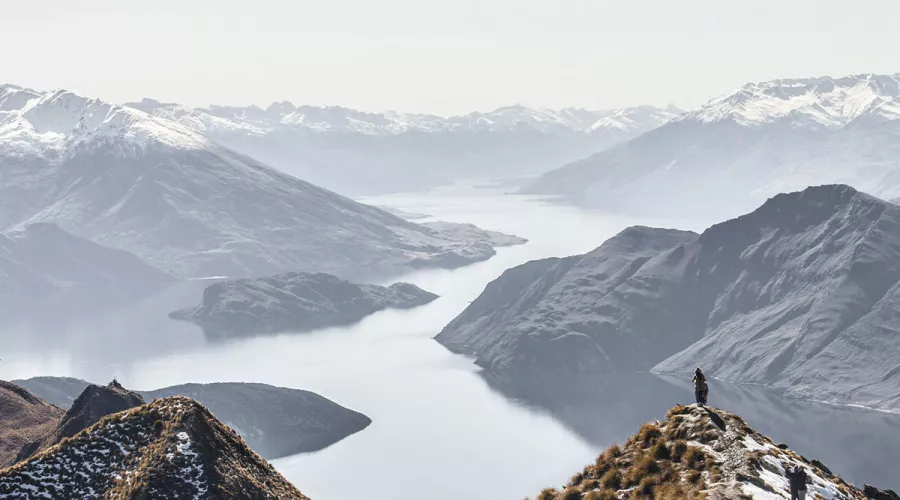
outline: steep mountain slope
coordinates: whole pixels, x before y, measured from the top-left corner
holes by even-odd
[[[201,303],[193,308],[172,312],[169,317],[196,323],[201,326],[207,335],[215,337],[227,337],[265,333],[294,332],[355,323],[375,312],[388,308],[412,308],[434,301],[438,296],[407,283],[396,283],[388,287],[353,283],[325,273],[288,273],[269,277],[219,282],[206,287]]]
[[[218,275],[237,277],[310,270],[351,273],[418,264],[477,261],[491,257],[494,237],[487,233],[477,242],[455,240],[452,231],[436,231],[351,200],[282,173],[221,146],[179,124],[129,107],[116,106],[63,91],[41,93],[10,86],[1,86],[0,99],[0,228],[35,222],[53,222],[72,233],[110,247],[127,250],[160,269],[184,278]]]
[[[550,110],[511,106],[484,113],[478,112],[446,118],[432,115],[395,113],[369,113],[338,107],[296,106],[288,102],[274,103],[267,108],[213,106],[207,109],[195,109],[146,99],[126,105],[172,121],[229,147],[311,182],[352,196],[415,189],[447,183],[459,178],[531,174],[545,171],[560,164],[576,160],[663,124],[680,113],[676,108],[661,109],[648,106],[600,111],[574,109]]]
[[[202,498],[216,499],[235,498],[305,498],[302,494],[248,447],[235,433],[213,417],[203,406],[188,398],[174,397],[158,400],[143,406],[108,416],[84,431],[46,450],[35,457],[0,471],[0,496],[7,498],[73,498],[96,497],[119,498]]]
[[[68,438],[93,425],[105,416],[142,405],[144,402],[140,395],[126,390],[114,380],[106,386],[100,386],[89,383],[56,424],[55,428],[49,429],[47,433],[35,437],[23,447],[15,458],[15,462],[29,458],[41,450],[52,446]]]
[[[184,396],[195,400],[209,409],[217,418],[237,431],[255,451],[267,459],[320,450],[366,428],[372,422],[367,416],[349,409],[312,392],[254,383],[212,383],[208,384],[185,384],[148,391],[134,391],[147,401],[174,396]],[[84,380],[62,377],[37,377],[13,382],[61,408],[68,408],[90,384]]]
[[[622,444],[608,449],[580,473],[576,473],[562,490],[547,488],[537,496],[537,500],[590,500],[651,499],[663,500],[702,499],[790,499],[790,488],[786,472],[800,466],[807,475],[806,487],[809,497],[841,500],[877,498],[897,498],[895,493],[868,486],[862,489],[851,486],[835,475],[821,462],[809,460],[752,429],[737,415],[716,408],[693,406],[675,406],[668,412],[666,422],[646,423]]]
[[[32,306],[39,311],[57,310],[65,304],[73,307],[131,298],[138,298],[173,282],[175,278],[147,264],[128,252],[111,249],[69,234],[53,224],[36,223],[0,232],[0,310],[8,315]]]
[[[51,433],[65,411],[36,397],[20,386],[0,380],[0,468],[10,465],[15,462],[24,447],[37,440]]]
[[[698,235],[690,232],[636,227],[627,229],[588,254],[560,259],[555,258],[533,261],[508,270],[487,286],[482,294],[436,336],[436,340],[451,349],[477,355],[479,364],[495,370],[549,370],[580,371],[603,370],[613,367],[652,367],[654,362],[688,345],[693,339],[689,336],[672,334],[667,327],[674,322],[672,315],[682,314],[684,309],[661,304],[660,295],[675,303],[680,295],[678,288],[668,284],[669,275],[679,271],[678,262],[662,262],[673,270],[662,269],[657,273],[648,262],[672,249],[694,241]]]
[[[773,194],[825,183],[843,183],[888,200],[900,194],[900,75],[859,75],[840,78],[816,78],[781,80],[747,84],[733,93],[713,99],[698,110],[680,116],[661,127],[618,146],[550,172],[525,187],[522,192],[561,194],[596,207],[626,211],[669,210],[697,216],[712,213],[719,217],[732,216],[751,209]]]
[[[792,395],[888,408],[899,408],[896,353],[900,351],[897,323],[900,315],[900,207],[846,187],[834,184],[776,196],[750,214],[711,227],[700,236],[657,229],[630,228],[587,255],[573,258],[576,263],[559,270],[552,261],[532,262],[504,274],[435,338],[453,349],[473,350],[482,365],[508,370],[531,369],[584,370],[651,368],[664,372],[688,373],[701,364],[710,375],[726,380],[771,385]],[[532,269],[526,280],[514,279]]]

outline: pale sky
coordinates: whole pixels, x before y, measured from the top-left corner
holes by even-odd
[[[642,104],[695,106],[750,81],[789,77],[900,72],[900,0],[545,0],[457,0],[437,1],[397,0],[77,0],[0,0],[0,81],[39,89],[66,88],[119,103],[147,96],[187,104],[267,105],[275,100],[290,100],[296,104],[339,105],[374,111],[388,110],[453,114],[517,103],[552,108],[572,106],[596,109]]]

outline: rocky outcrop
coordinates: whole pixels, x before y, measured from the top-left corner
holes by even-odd
[[[142,405],[145,401],[139,394],[127,390],[114,380],[106,386],[89,385],[74,402],[62,419],[58,427],[57,440],[73,436],[79,432],[91,426],[107,415]]]
[[[840,500],[865,500],[873,489],[860,490],[834,475],[821,463],[806,458],[784,446],[778,445],[752,428],[739,416],[719,409],[693,405],[673,407],[666,415],[666,422],[648,422],[620,445],[615,445],[603,452],[595,462],[574,475],[563,488],[547,488],[537,496],[537,500],[593,500],[654,499],[661,500],[754,498],[765,499],[790,499],[790,491],[786,471],[799,467],[806,472],[808,497]],[[894,492],[881,492],[890,496]]]
[[[487,286],[486,291],[435,338],[447,347],[476,354],[479,364],[498,370],[550,370],[575,371],[621,369],[653,369],[660,372],[689,373],[700,364],[709,375],[729,381],[765,384],[800,397],[900,409],[900,376],[895,357],[900,350],[900,215],[900,207],[838,184],[775,196],[752,213],[710,227],[701,234],[644,228],[627,229],[587,255],[533,262],[512,269]]]
[[[211,337],[228,337],[268,333],[308,331],[333,326],[352,324],[375,312],[388,308],[410,308],[426,304],[436,299],[436,295],[406,283],[397,283],[388,287],[352,283],[324,273],[289,273],[270,277],[217,282],[204,289],[202,302],[194,308],[172,312],[170,318],[195,322]]]
[[[312,392],[255,383],[211,383],[207,384],[185,384],[149,391],[134,391],[146,401],[175,396],[190,397],[207,407],[217,418],[237,431],[253,449],[268,460],[295,454],[320,450],[366,428],[372,422],[368,417]],[[90,384],[84,380],[62,377],[38,377],[16,382],[42,398],[55,401],[60,407],[67,408]]]
[[[37,456],[0,471],[0,498],[81,498],[96,497],[129,499],[148,498],[190,498],[213,499],[248,498],[302,499],[306,498],[268,463],[251,450],[237,434],[219,421],[203,406],[189,398],[171,397],[108,416],[73,437],[51,447]]]

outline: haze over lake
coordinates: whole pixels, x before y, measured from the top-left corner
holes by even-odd
[[[481,372],[468,358],[452,354],[431,339],[504,270],[532,259],[584,253],[627,226],[638,223],[701,230],[711,221],[637,220],[550,203],[537,197],[504,196],[505,186],[461,184],[427,191],[369,198],[361,201],[447,221],[466,222],[530,239],[527,245],[499,249],[495,258],[454,270],[424,270],[383,280],[383,285],[402,279],[442,296],[433,303],[413,310],[379,312],[352,326],[302,334],[285,334],[224,343],[207,343],[198,327],[168,319],[169,311],[195,304],[206,282],[183,282],[143,302],[101,315],[18,325],[19,330],[43,335],[6,335],[0,378],[9,379],[43,375],[66,375],[103,383],[115,377],[129,388],[150,389],[187,382],[248,381],[312,390],[372,418],[372,426],[322,451],[276,460],[274,466],[312,498],[333,499],[376,496],[400,499],[519,499],[552,485],[560,485],[609,444],[625,439],[645,421],[660,418],[672,404],[691,401],[690,382],[644,374],[626,374],[561,378],[540,376],[525,380]],[[785,400],[761,389],[713,384],[709,403],[743,415],[750,425],[811,458],[820,459],[848,481],[897,488],[896,464],[900,462],[900,418],[888,414]],[[65,339],[47,346],[50,335]]]

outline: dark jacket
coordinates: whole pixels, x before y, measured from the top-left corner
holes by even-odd
[[[807,476],[805,470],[801,468],[799,471],[795,472],[791,471],[787,471],[786,474],[790,482],[790,488],[792,492],[806,490],[807,488]]]
[[[693,378],[693,383],[694,381],[696,391],[703,391],[708,390],[708,387],[705,376],[701,373],[696,373]]]

